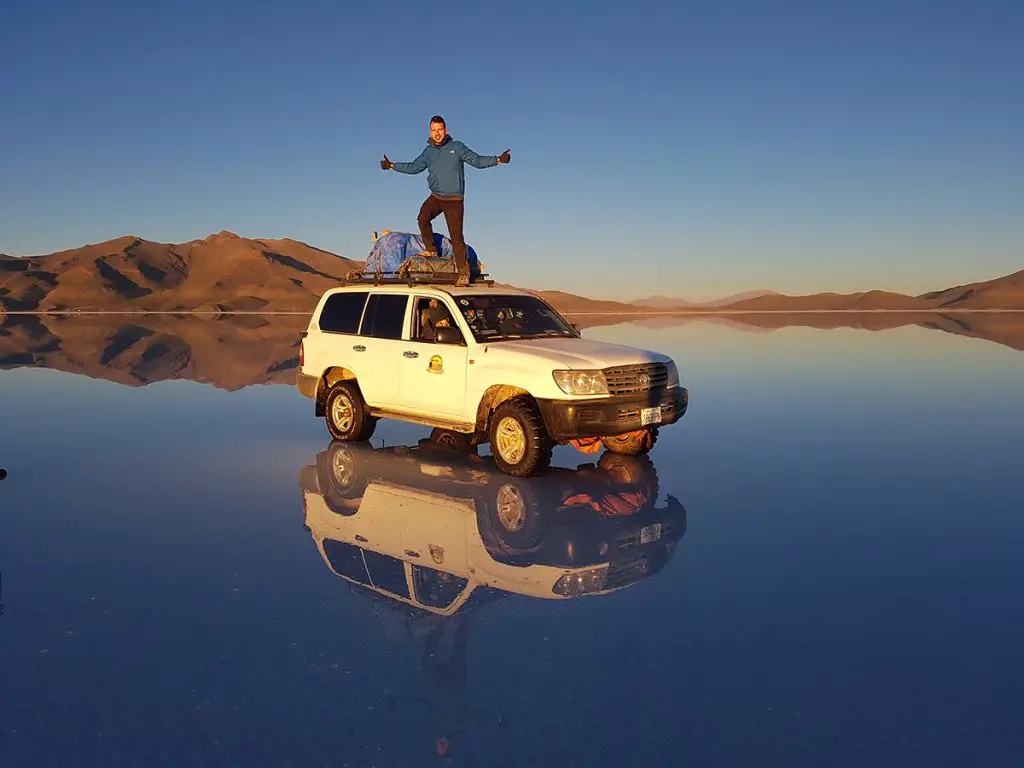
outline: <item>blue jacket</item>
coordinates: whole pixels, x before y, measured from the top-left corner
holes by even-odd
[[[464,163],[468,163],[478,169],[492,167],[498,164],[497,156],[481,156],[472,151],[464,144],[448,135],[439,145],[430,140],[420,155],[413,162],[395,162],[393,168],[400,173],[417,174],[428,169],[428,186],[432,194],[440,198],[458,199],[464,197],[465,187]]]

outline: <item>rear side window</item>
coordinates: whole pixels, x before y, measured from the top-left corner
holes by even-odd
[[[371,294],[368,300],[360,334],[366,336],[389,339],[401,339],[404,325],[406,307],[408,303],[409,297],[405,295],[383,294]]]
[[[360,318],[362,314],[367,295],[367,292],[344,292],[331,295],[325,303],[318,322],[320,329],[327,332],[354,334],[358,332]]]

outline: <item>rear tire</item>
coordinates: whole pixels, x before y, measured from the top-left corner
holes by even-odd
[[[604,437],[603,441],[607,449],[611,452],[624,455],[633,456],[649,453],[656,443],[658,435],[658,428],[654,427],[643,433]]]
[[[377,420],[369,414],[357,385],[351,381],[345,381],[335,384],[329,391],[325,406],[325,417],[328,429],[334,439],[344,442],[359,442],[368,440],[374,432]]]
[[[489,435],[492,454],[499,469],[506,474],[518,477],[528,477],[544,470],[550,465],[553,445],[537,409],[530,399],[519,397],[500,403],[492,416],[489,426]]]

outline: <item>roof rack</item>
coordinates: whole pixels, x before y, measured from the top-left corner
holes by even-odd
[[[351,272],[343,279],[343,284],[404,285],[410,286],[435,284],[440,285],[455,285],[458,279],[458,275],[454,273],[409,272],[403,275],[395,272],[375,273]],[[493,286],[494,280],[485,274],[479,274],[472,280],[471,285],[478,285]]]

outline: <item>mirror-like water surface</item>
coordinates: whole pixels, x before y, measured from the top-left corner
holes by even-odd
[[[883,330],[741,327],[732,322],[629,323],[589,328],[585,336],[663,350],[678,360],[691,408],[680,424],[663,430],[650,459],[584,455],[561,446],[549,475],[524,482],[496,473],[485,446],[473,457],[411,425],[382,421],[370,445],[336,445],[292,385],[300,318],[253,316],[223,320],[163,317],[112,322],[86,318],[9,318],[0,335],[0,495],[0,765],[771,765],[1019,764],[1024,744],[1016,719],[1024,707],[1024,579],[1021,469],[1024,465],[1024,356],[1016,347],[1024,320],[999,319],[996,331],[966,333],[916,325]]]

